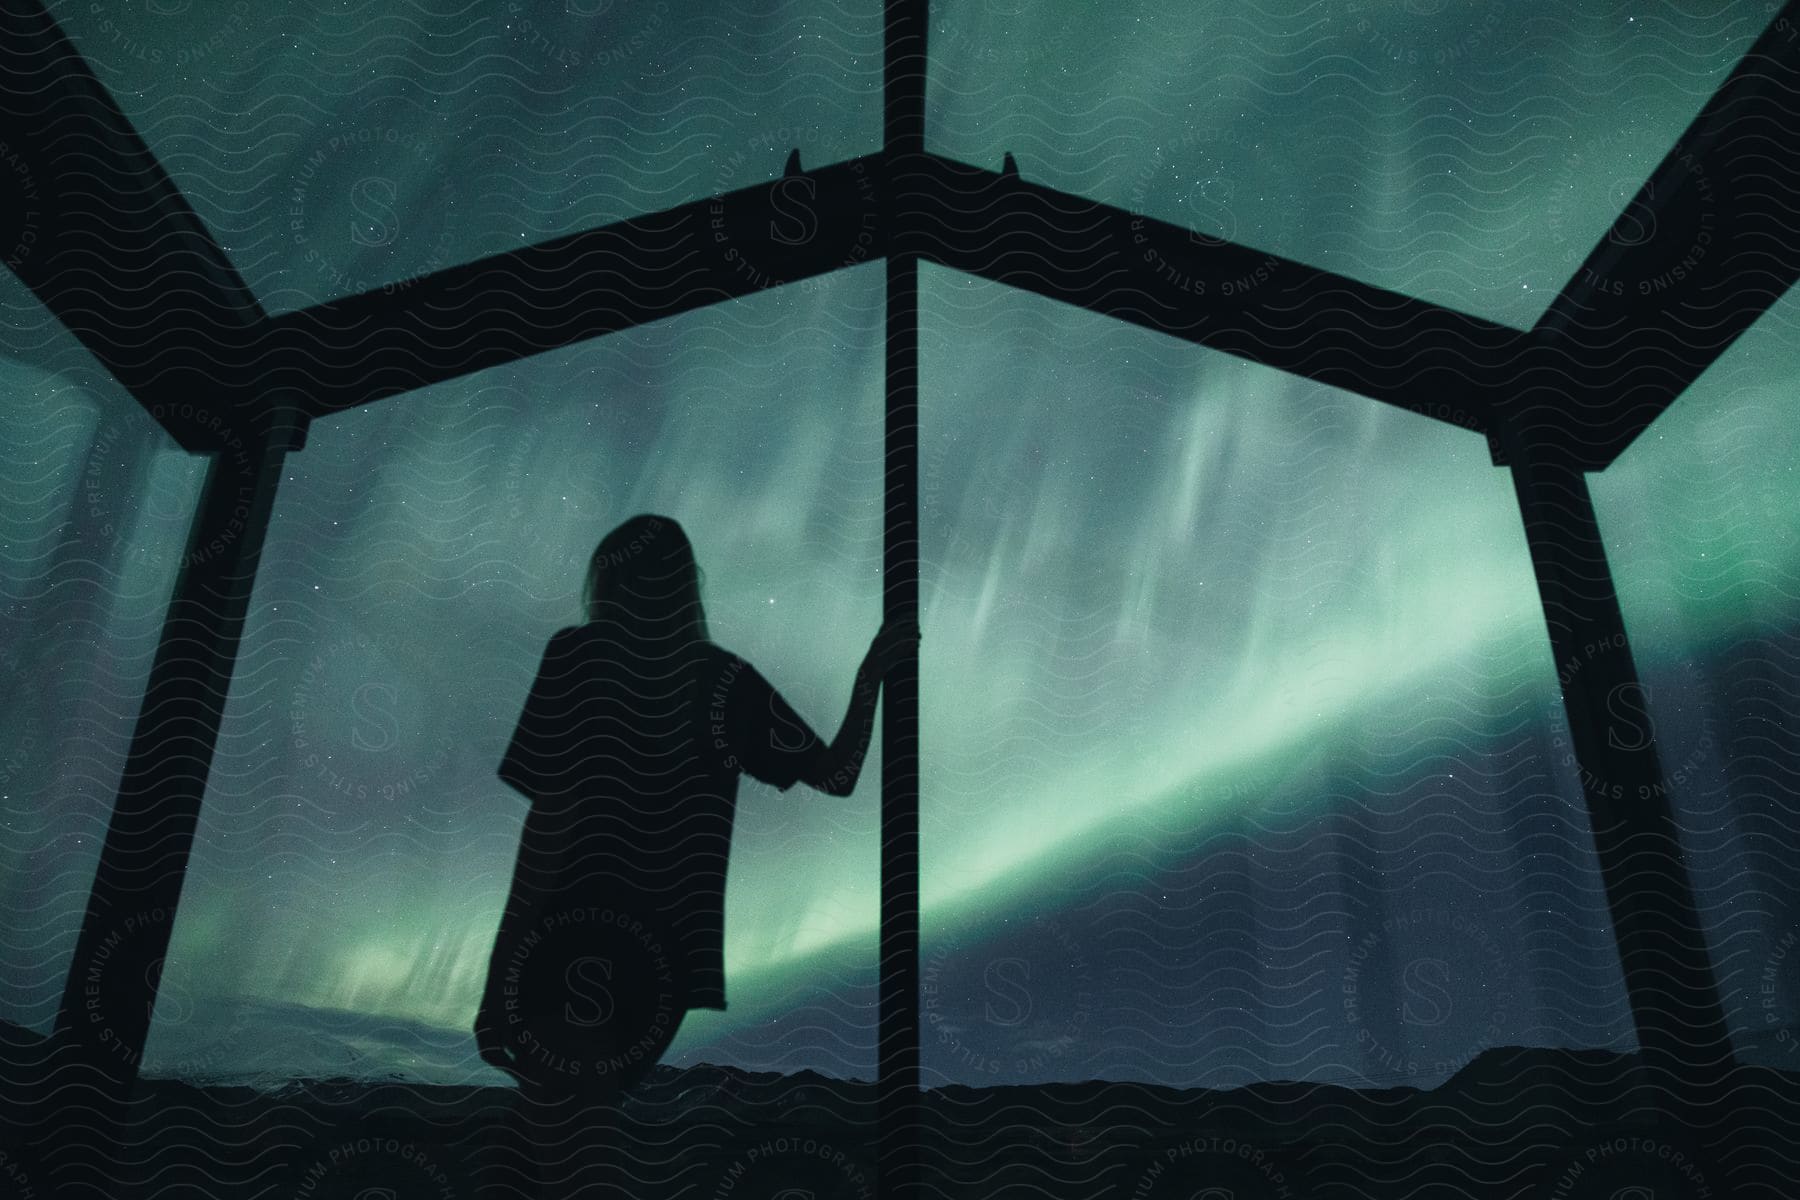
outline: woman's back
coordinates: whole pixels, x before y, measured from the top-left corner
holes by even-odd
[[[629,637],[616,623],[601,620],[560,630],[551,638],[499,776],[531,799],[514,880],[514,903],[606,904],[665,922],[689,975],[692,1007],[723,1008],[723,899],[740,771],[785,790],[804,777],[823,747],[814,732],[752,665],[707,639],[657,647]]]
[[[702,685],[723,652],[707,641],[657,649],[633,641],[612,622],[599,621],[560,630],[552,639],[499,775],[533,801],[521,861],[547,873],[527,882],[546,891],[598,887],[643,891],[658,904],[678,900],[683,876],[721,870],[729,839],[730,805],[735,788],[708,736]]]

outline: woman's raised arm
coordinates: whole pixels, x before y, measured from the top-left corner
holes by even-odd
[[[820,753],[802,778],[811,788],[833,796],[848,796],[854,791],[872,738],[875,708],[880,688],[890,670],[922,635],[917,621],[886,624],[876,635],[856,675],[849,705],[837,736]]]

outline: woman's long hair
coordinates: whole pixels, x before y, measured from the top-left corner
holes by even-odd
[[[700,590],[703,576],[684,528],[671,517],[640,512],[622,522],[602,539],[590,559],[581,598],[586,621],[611,620],[619,622],[630,636],[660,648],[675,648],[695,640],[710,640]]]

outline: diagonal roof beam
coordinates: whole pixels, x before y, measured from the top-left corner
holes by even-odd
[[[999,173],[929,155],[916,182],[927,204],[925,256],[941,264],[1485,433],[1488,428],[1488,383],[1524,332],[1247,247],[1204,237],[1181,227],[1021,180],[1010,156]]]
[[[0,258],[185,448],[207,450],[221,444],[216,422],[231,418],[234,380],[220,376],[221,363],[240,360],[264,313],[227,257],[94,73],[39,0],[0,0]]]
[[[1510,391],[1533,398],[1531,420],[1552,420],[1585,444],[1584,466],[1604,469],[1791,286],[1800,270],[1800,160],[1800,0],[1789,0],[1709,101],[1534,328]]]
[[[879,221],[880,156],[876,154],[802,172],[795,151],[783,176],[766,183],[444,269],[424,276],[274,317],[257,351],[258,394],[318,417],[700,308],[877,259],[887,252]]]

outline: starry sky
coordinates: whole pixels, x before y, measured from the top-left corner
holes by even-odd
[[[1432,1086],[1488,1045],[1632,1047],[1633,1032],[1510,478],[1466,431],[929,265],[921,270],[922,1035],[926,1084],[1100,1078],[1221,1087],[1267,1078]],[[877,262],[526,360],[319,421],[282,480],[167,960],[145,1068],[151,1073],[270,1080],[324,1073],[497,1083],[468,1034],[525,810],[493,774],[548,635],[577,619],[582,566],[602,534],[635,511],[675,515],[696,542],[713,638],[747,657],[827,736],[881,615],[883,267]],[[1540,314],[1775,10],[1763,1],[1662,6],[1570,0],[1310,0],[1105,5],[994,0],[933,5],[927,140],[938,153],[995,168],[1010,150],[1025,177],[1523,328]],[[266,13],[247,3],[84,1],[51,7],[270,312],[289,311],[493,253],[774,178],[792,146],[814,167],[879,148],[881,11],[872,0],[700,5],[664,0],[425,6],[414,0],[334,0]],[[1741,1052],[1800,1063],[1800,914],[1786,880],[1800,755],[1790,704],[1800,680],[1800,432],[1784,389],[1800,367],[1800,301],[1781,301],[1593,487]],[[0,277],[0,572],[5,664],[43,698],[0,706],[0,1017],[49,1029],[204,461],[173,448],[8,272]],[[668,1061],[874,1075],[880,743],[851,798],[743,784],[726,901],[727,1011],[690,1014]]]

